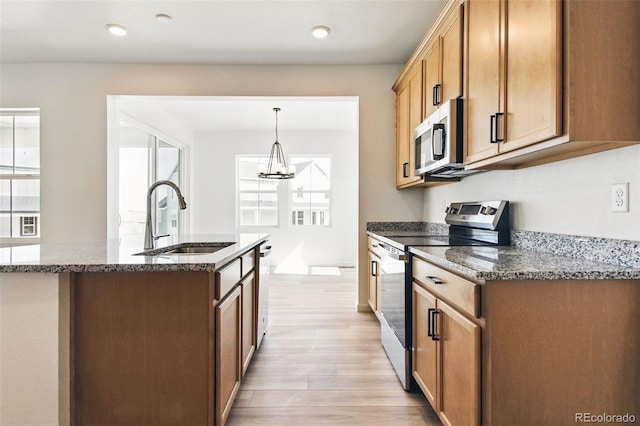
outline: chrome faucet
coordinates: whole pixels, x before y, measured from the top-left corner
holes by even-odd
[[[174,183],[168,180],[162,180],[154,183],[149,187],[147,194],[147,206],[146,225],[144,245],[144,250],[149,250],[154,248],[154,242],[160,238],[168,236],[170,234],[166,234],[155,236],[153,234],[153,228],[151,210],[151,199],[153,191],[159,186],[163,185],[167,185],[174,189],[178,197],[178,201],[180,209],[183,210],[187,207],[183,196],[178,186]]]

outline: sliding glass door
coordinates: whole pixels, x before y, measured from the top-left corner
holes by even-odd
[[[136,235],[143,236],[145,231],[147,190],[151,184],[160,180],[170,180],[182,188],[183,148],[150,131],[125,121],[121,121],[119,131],[119,237]],[[163,185],[155,190],[152,197],[152,215],[155,224],[154,235],[160,235],[169,234],[171,239],[176,240],[181,230],[181,217],[176,194],[170,187]]]

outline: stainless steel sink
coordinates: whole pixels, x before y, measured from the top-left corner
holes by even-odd
[[[160,253],[166,255],[190,255],[209,254],[217,251],[222,249],[226,247],[231,244],[228,244],[224,246],[189,246],[181,247],[168,251]]]
[[[225,248],[236,243],[234,242],[214,242],[210,243],[186,243],[176,246],[144,251],[140,253],[136,253],[136,255],[154,256],[185,256],[204,255],[213,253]]]

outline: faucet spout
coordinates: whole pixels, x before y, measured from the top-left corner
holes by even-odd
[[[153,183],[149,188],[147,194],[147,201],[146,224],[144,246],[144,250],[149,250],[154,248],[154,242],[158,239],[166,235],[154,236],[151,209],[151,200],[153,191],[158,187],[162,185],[170,186],[176,193],[180,209],[182,210],[186,209],[187,205],[179,187],[175,183],[168,180],[161,180]]]

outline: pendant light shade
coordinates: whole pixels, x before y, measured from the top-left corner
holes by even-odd
[[[276,133],[276,139],[272,146],[267,167],[262,166],[258,171],[258,177],[268,179],[290,179],[295,177],[295,173],[289,173],[288,170],[284,153],[281,145],[278,140],[278,113],[281,109],[280,108],[272,108],[276,115],[276,125],[275,129]]]

